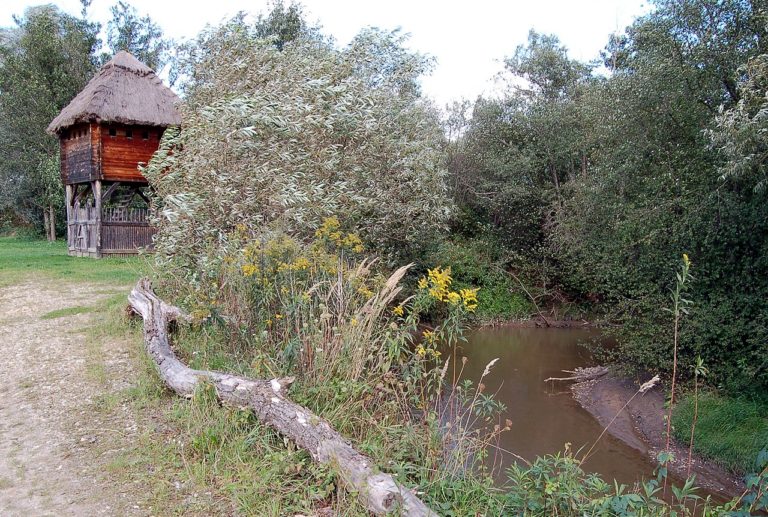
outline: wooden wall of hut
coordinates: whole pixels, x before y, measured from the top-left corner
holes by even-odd
[[[93,123],[80,124],[66,130],[61,136],[61,176],[65,184],[74,184],[90,182],[95,180],[116,181],[130,181],[146,184],[146,180],[139,171],[139,165],[148,163],[157,148],[164,129],[148,126],[103,125]]]
[[[154,127],[140,126],[104,125],[100,127],[101,163],[101,179],[109,181],[130,181],[147,182],[139,170],[139,165],[148,163],[152,156],[159,146],[159,141],[164,129]]]
[[[98,149],[98,142],[93,142],[91,128],[94,124],[79,124],[68,129],[62,133],[60,140],[61,172],[62,181],[66,184],[84,183],[99,179],[100,172],[98,158],[94,154]]]

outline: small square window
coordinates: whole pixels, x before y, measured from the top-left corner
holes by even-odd
[[[111,137],[115,137],[117,134],[116,128],[112,127],[110,127],[109,130],[109,136]]]
[[[126,130],[125,133],[126,138],[131,139],[132,139],[133,135],[132,134],[132,130]]]

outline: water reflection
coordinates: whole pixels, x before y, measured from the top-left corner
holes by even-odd
[[[591,359],[587,350],[579,344],[597,336],[594,331],[579,329],[503,328],[481,329],[469,333],[467,343],[463,343],[457,355],[468,357],[463,377],[477,381],[486,365],[496,357],[500,359],[484,381],[487,393],[497,392],[497,397],[507,408],[505,416],[512,421],[512,429],[501,436],[500,446],[530,460],[538,456],[555,453],[564,449],[564,444],[569,443],[574,451],[589,449],[603,429],[572,397],[566,383],[544,383],[545,378],[563,376],[561,370],[591,365]],[[595,448],[589,460],[584,466],[585,470],[599,473],[607,480],[615,479],[622,483],[631,484],[642,479],[652,477],[653,466],[642,451],[637,450],[606,434]],[[505,454],[504,465],[509,465],[515,458]]]

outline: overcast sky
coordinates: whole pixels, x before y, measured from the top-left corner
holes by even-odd
[[[492,92],[494,75],[502,69],[501,60],[513,53],[516,46],[525,42],[530,29],[557,35],[570,51],[572,57],[584,60],[596,58],[612,32],[620,31],[636,17],[649,11],[645,0],[473,0],[469,1],[433,0],[304,0],[303,4],[311,22],[317,22],[343,46],[363,27],[376,26],[386,29],[400,28],[411,35],[409,46],[414,49],[438,58],[434,74],[424,80],[424,91],[441,105],[463,97],[473,100],[479,94]],[[216,24],[240,11],[255,13],[266,10],[269,0],[128,0],[142,15],[149,14],[165,31],[166,35],[178,40],[191,39],[207,24]],[[71,14],[79,14],[81,8],[79,0],[0,0],[0,26],[13,25],[12,16],[22,14],[27,6],[52,2]],[[94,0],[88,12],[90,18],[105,24],[109,17],[109,8],[117,0]]]

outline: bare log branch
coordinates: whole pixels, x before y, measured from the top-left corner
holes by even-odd
[[[578,368],[574,370],[563,370],[563,372],[573,374],[568,377],[552,377],[548,378],[543,382],[556,381],[568,381],[573,380],[581,382],[583,381],[595,379],[605,375],[609,372],[608,368],[603,366],[598,366],[594,367]]]
[[[178,360],[170,345],[167,326],[171,321],[186,318],[181,310],[164,302],[153,293],[149,279],[141,279],[129,295],[130,306],[144,321],[144,338],[147,351],[155,363],[162,380],[178,395],[190,398],[199,382],[207,381],[214,385],[219,399],[224,403],[238,407],[250,407],[261,422],[273,428],[309,452],[315,461],[332,466],[337,470],[345,487],[355,493],[368,510],[377,515],[383,515],[394,512],[404,516],[437,516],[412,491],[395,481],[391,475],[376,471],[373,461],[353,448],[328,422],[285,397],[285,390],[293,379],[255,380],[217,372],[191,369]]]

